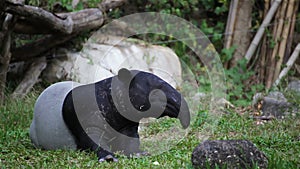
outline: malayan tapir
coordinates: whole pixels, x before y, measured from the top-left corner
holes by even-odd
[[[84,85],[79,85],[67,92],[61,104],[61,110],[63,121],[74,138],[77,148],[84,150],[91,150],[96,153],[100,162],[105,161],[117,161],[114,152],[120,152],[128,156],[143,153],[139,148],[140,143],[138,131],[139,122],[142,118],[153,117],[158,118],[166,116],[173,118],[178,118],[183,128],[187,128],[190,123],[190,114],[187,102],[179,92],[166,82],[154,74],[136,70],[130,70],[123,68],[119,70],[118,75],[105,79],[95,83]],[[34,144],[38,134],[35,131],[31,133]],[[38,128],[36,125],[30,128]],[[43,145],[38,146],[43,147]]]

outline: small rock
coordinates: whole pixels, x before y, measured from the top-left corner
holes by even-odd
[[[287,102],[287,100],[284,95],[283,93],[276,91],[272,91],[274,92],[270,92],[267,97],[278,100],[278,101]]]
[[[292,111],[292,104],[288,102],[284,95],[280,92],[270,92],[269,95],[263,98],[262,110],[263,114],[261,115],[265,116],[270,117],[268,116],[273,116],[277,118],[282,119]]]
[[[255,145],[249,141],[245,140],[207,140],[197,146],[194,150],[192,154],[192,163],[194,168],[216,168],[217,165],[220,168],[228,168],[232,169],[243,168],[252,168],[257,165],[260,169],[267,168],[268,164],[268,160],[264,153],[257,149]]]
[[[261,116],[260,120],[261,119],[273,119],[271,118],[283,119],[288,115],[292,115],[293,117],[297,113],[299,108],[296,107],[294,103],[290,103],[286,98],[283,93],[276,91],[272,92],[271,92],[266,96],[265,96],[261,93],[256,93],[253,97],[252,103],[252,107],[258,112],[253,115],[257,116]]]
[[[152,163],[155,165],[159,165],[159,162],[156,161]]]
[[[193,96],[192,97],[193,100],[199,100],[204,99],[206,99],[204,98],[208,96],[204,93],[198,92]]]
[[[300,80],[296,80],[298,81],[293,81],[288,84],[287,90],[296,92],[300,93]]]
[[[253,96],[252,103],[252,107],[257,108],[257,104],[263,99],[264,95],[261,93],[257,93]]]

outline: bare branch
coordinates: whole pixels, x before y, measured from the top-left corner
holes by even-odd
[[[41,73],[46,67],[47,63],[45,57],[41,57],[33,62],[30,67],[27,71],[23,79],[14,91],[12,95],[13,98],[23,98],[32,88],[39,80],[39,77]]]
[[[72,33],[76,33],[79,32],[98,28],[102,26],[105,18],[102,11],[97,8],[91,8],[75,12],[55,14],[55,15],[61,18],[71,18],[73,22],[73,28]],[[19,19],[17,24],[16,24],[14,32],[18,33],[29,34],[53,34],[58,32],[47,25],[43,25],[39,23],[41,22],[30,20],[27,18],[24,19]]]
[[[15,50],[12,51],[12,57],[11,62],[22,61],[30,60],[31,59],[45,52],[59,44],[61,44],[76,36],[78,34],[65,35],[61,34],[57,34],[55,35],[49,35],[44,38],[40,39],[36,41],[25,45],[15,49]]]
[[[86,9],[76,12],[65,13],[57,14],[57,16],[64,17],[71,17],[73,21],[74,26],[73,27],[74,30],[73,33],[89,30],[101,27],[103,25],[105,17],[102,11],[97,8],[89,8],[91,9]]]
[[[281,71],[278,78],[273,85],[274,87],[278,86],[278,85],[282,78],[286,75],[297,59],[299,55],[300,51],[300,42],[296,47],[294,51],[290,57],[287,63],[286,62],[286,67]]]
[[[11,36],[12,28],[16,19],[11,14],[7,14],[4,21],[2,28],[2,29],[4,33],[2,39],[3,43],[1,43],[0,50],[0,104],[2,104],[5,98],[5,94],[4,94],[7,75],[9,65],[11,57],[10,49],[11,45]]]
[[[279,6],[282,0],[274,0],[273,4],[272,4],[271,8],[267,14],[266,18],[264,19],[262,24],[259,29],[251,43],[251,44],[245,56],[245,58],[249,61],[254,53],[262,37],[267,26],[270,22]]]
[[[99,5],[103,8],[100,9],[96,8],[85,9],[80,11],[67,13],[53,14],[40,8],[20,4],[16,2],[12,2],[11,0],[4,0],[5,7],[0,7],[0,9],[4,9],[5,12],[8,12],[22,16],[18,20],[18,22],[15,26],[14,32],[20,33],[31,34],[52,34],[34,42],[25,45],[15,49],[12,52],[12,62],[29,60],[45,52],[59,44],[61,44],[67,41],[81,32],[101,27],[104,23],[105,18],[104,11],[109,9],[118,7],[126,2],[126,0],[105,0]],[[68,22],[67,18],[73,22]]]
[[[225,36],[224,45],[225,48],[228,49],[231,47],[232,42],[232,38],[234,30],[235,20],[236,22],[236,16],[239,0],[232,0],[230,4],[230,8],[228,16],[228,20],[227,21],[225,33],[229,35],[227,35]]]

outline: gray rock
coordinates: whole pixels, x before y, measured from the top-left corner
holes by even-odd
[[[272,91],[274,92],[270,92],[267,96],[268,97],[279,101],[286,102],[287,102],[287,100],[284,95],[283,93],[276,91]]]
[[[293,81],[288,84],[287,90],[300,93],[300,80],[296,81]]]
[[[268,117],[272,116],[277,118],[282,119],[287,115],[288,115],[293,111],[292,104],[288,102],[284,95],[280,92],[270,92],[269,95],[263,98],[262,110],[263,114],[261,115]]]
[[[34,110],[34,114],[32,122],[30,126],[30,137],[35,147],[49,150],[50,149],[76,149],[77,147],[75,140],[73,136],[67,127],[63,119],[62,114],[62,108],[63,102],[68,92],[72,89],[80,84],[75,82],[68,81],[56,83],[45,89],[38,98],[35,104]]]
[[[263,93],[257,93],[253,96],[252,101],[252,107],[256,108],[257,105],[264,97]]]
[[[194,168],[202,168],[200,169],[209,168],[216,168],[217,165],[220,168],[228,168],[232,169],[243,168],[252,168],[257,165],[260,169],[267,168],[268,164],[268,160],[264,153],[257,149],[255,145],[249,141],[245,140],[213,140],[211,141],[207,140],[197,146],[194,150],[192,154],[192,163]]]

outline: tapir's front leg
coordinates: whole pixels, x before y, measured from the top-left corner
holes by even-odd
[[[65,122],[69,129],[76,139],[76,142],[79,149],[86,150],[90,150],[96,152],[99,162],[108,161],[112,161],[116,162],[118,160],[117,159],[113,153],[101,147],[92,140],[87,134],[82,127],[77,117],[76,113],[74,109],[72,95],[73,94],[69,93],[66,98],[64,102],[63,109],[63,118]]]
[[[147,155],[148,154],[140,150],[140,142],[138,132],[138,123],[135,125],[126,127],[119,131],[117,135],[118,135],[116,139],[110,143],[111,147],[113,148],[112,152],[117,152],[117,151],[121,152],[127,156],[133,156],[138,157],[143,155]]]
[[[103,148],[97,144],[85,133],[79,136],[78,137],[78,142],[79,148],[84,149],[84,150],[88,149],[95,152],[97,155],[99,163],[100,162],[108,161],[117,162],[118,160],[113,153]]]

